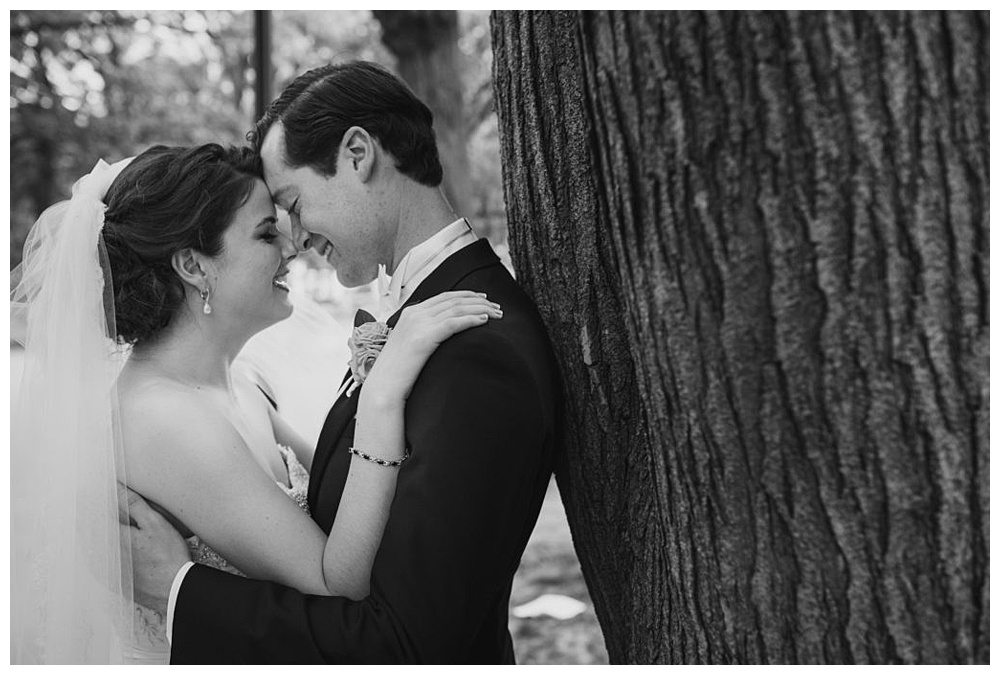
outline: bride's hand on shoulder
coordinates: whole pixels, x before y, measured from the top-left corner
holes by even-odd
[[[375,399],[383,405],[404,404],[423,367],[439,345],[452,336],[467,329],[483,325],[492,319],[501,319],[503,314],[499,305],[489,300],[485,294],[471,291],[453,291],[440,294],[420,303],[404,308],[371,370],[361,391],[367,399]]]

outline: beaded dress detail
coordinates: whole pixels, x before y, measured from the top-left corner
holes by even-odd
[[[166,635],[166,617],[136,603],[136,640],[130,651],[130,663],[167,663],[169,659],[169,645]],[[278,482],[279,487],[305,512],[309,512],[307,499],[309,479],[309,473],[289,447],[277,445],[288,472],[289,485]],[[201,564],[240,576],[247,576],[227,561],[197,536],[193,536],[186,539],[193,562]]]

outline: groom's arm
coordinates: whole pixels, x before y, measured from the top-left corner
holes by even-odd
[[[536,382],[522,357],[505,337],[486,328],[469,331],[445,343],[428,363],[411,396],[406,418],[406,434],[414,455],[400,471],[397,494],[373,572],[371,596],[362,601],[304,595],[278,584],[239,578],[197,565],[189,571],[178,596],[173,631],[173,662],[444,662],[464,660],[475,640],[496,640],[496,636],[481,635],[486,612],[497,608],[537,514],[539,501],[550,472],[550,460],[543,454],[548,427]]]

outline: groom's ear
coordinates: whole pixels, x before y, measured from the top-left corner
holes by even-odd
[[[352,126],[345,133],[341,145],[341,152],[346,159],[348,169],[357,173],[360,180],[366,183],[370,178],[374,169],[375,159],[375,142],[371,135],[361,127]]]
[[[184,282],[194,287],[196,290],[204,288],[207,278],[207,272],[201,255],[192,248],[184,248],[174,253],[171,258],[171,263],[174,270]]]

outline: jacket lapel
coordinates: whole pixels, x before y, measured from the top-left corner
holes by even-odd
[[[310,472],[310,482],[308,492],[308,502],[311,513],[316,507],[316,501],[320,483],[338,441],[343,435],[348,426],[354,419],[357,407],[358,398],[356,390],[350,398],[342,394],[334,403],[324,423],[319,437]],[[349,369],[341,384],[347,381],[352,375]]]

